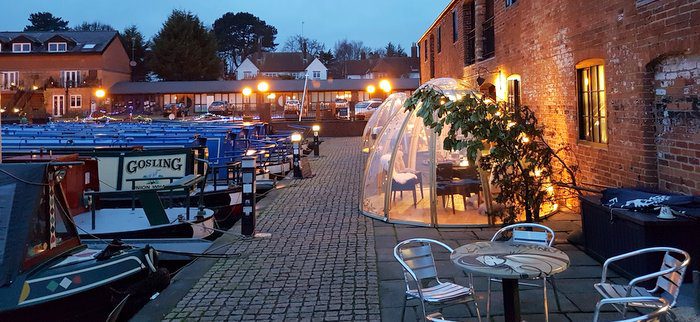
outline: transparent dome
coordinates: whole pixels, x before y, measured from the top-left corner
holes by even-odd
[[[402,110],[407,97],[406,93],[394,93],[389,96],[372,114],[367,123],[363,133],[363,140],[362,151],[368,153],[373,146],[375,142],[388,120],[395,115],[398,111]]]
[[[425,127],[422,118],[417,116],[415,112],[408,112],[399,107],[392,117],[384,124],[378,122],[373,126],[382,128],[369,152],[366,163],[362,187],[361,210],[366,215],[391,222],[435,226],[480,226],[493,224],[496,220],[486,215],[490,212],[491,198],[488,182],[489,174],[480,170],[468,160],[466,151],[449,151],[443,149],[443,141],[449,129],[445,127],[440,135]],[[470,92],[465,89],[454,79],[435,79],[423,85],[438,88],[448,97],[453,98]]]

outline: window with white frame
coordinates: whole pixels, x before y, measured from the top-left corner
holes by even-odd
[[[16,53],[29,53],[31,50],[31,44],[29,43],[14,43],[12,49],[13,52]]]
[[[244,79],[252,79],[253,77],[253,75],[251,71],[244,71]]]
[[[80,95],[70,95],[70,108],[81,108],[82,106],[82,96]]]
[[[316,79],[320,79],[321,77],[321,72],[319,71],[313,71],[313,78]]]
[[[50,42],[48,45],[48,51],[51,52],[66,52],[67,50],[67,43],[65,42]]]
[[[80,80],[79,79],[80,75],[79,71],[75,70],[71,70],[69,71],[61,71],[61,86],[64,87],[76,87],[80,84]]]
[[[18,71],[6,71],[1,73],[2,78],[0,79],[3,83],[0,83],[0,87],[3,89],[10,89],[18,85],[18,75],[19,75]]]

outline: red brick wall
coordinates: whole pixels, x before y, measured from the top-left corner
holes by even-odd
[[[521,77],[522,103],[533,108],[546,128],[548,139],[555,144],[571,144],[580,171],[579,180],[588,183],[609,186],[640,186],[686,193],[700,193],[700,181],[697,164],[700,153],[698,142],[698,97],[697,86],[700,82],[697,65],[683,81],[697,84],[685,94],[673,96],[674,102],[682,99],[684,108],[690,107],[695,112],[671,113],[670,129],[658,128],[665,121],[657,106],[660,99],[656,95],[655,70],[668,57],[690,57],[700,54],[700,1],[657,0],[638,7],[634,0],[582,1],[520,0],[506,9],[504,0],[496,0],[496,57],[465,67],[463,56],[463,32],[457,44],[445,44],[445,40],[451,41],[451,10],[436,23],[443,25],[443,32],[448,31],[448,37],[443,36],[443,52],[436,55],[436,77],[453,77],[461,75],[469,85],[476,88],[475,79],[479,73],[490,83],[500,85],[498,80],[518,73]],[[575,64],[587,59],[604,59],[606,72],[608,124],[608,144],[593,144],[578,140],[578,124],[576,74]],[[428,80],[426,59],[421,59],[422,81]],[[450,4],[460,9],[465,0],[458,0]]]

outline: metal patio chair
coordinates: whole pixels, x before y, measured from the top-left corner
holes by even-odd
[[[604,262],[601,282],[594,285],[594,288],[606,299],[637,297],[659,297],[664,299],[670,307],[674,307],[682,284],[685,272],[690,262],[690,255],[686,252],[677,248],[665,247],[653,247],[638,250],[609,258]],[[607,273],[610,264],[621,260],[640,255],[664,252],[660,271],[634,278],[626,285],[614,284],[607,281]],[[644,302],[623,302],[622,308],[618,305],[612,304],[622,314],[624,319],[628,307],[658,308],[662,306],[653,302],[646,301]],[[651,290],[637,285],[643,282],[652,280],[656,279],[655,287]]]
[[[664,321],[662,318],[669,314],[670,307],[669,302],[662,298],[652,297],[622,297],[620,298],[613,298],[603,299],[597,303],[594,315],[593,322],[598,322],[601,308],[605,305],[611,305],[616,306],[620,304],[626,305],[630,305],[635,303],[648,305],[657,307],[657,309],[649,313],[632,318],[625,319],[623,315],[623,320],[617,320],[617,322],[655,322]]]
[[[443,243],[435,240],[422,238],[416,238],[403,241],[397,244],[394,249],[394,256],[403,267],[406,289],[405,293],[404,312],[406,301],[413,299],[417,299],[421,302],[423,317],[427,319],[425,303],[437,306],[449,306],[459,304],[464,304],[468,306],[469,301],[474,303],[477,316],[480,322],[481,318],[475,295],[471,274],[469,274],[469,286],[467,287],[449,282],[442,282],[438,277],[431,245],[438,245],[452,253],[454,249]]]
[[[511,236],[510,241],[517,243],[540,245],[551,247],[555,238],[555,232],[550,228],[543,225],[531,223],[521,223],[507,226],[497,231],[493,236],[491,241],[496,241],[502,238],[505,233],[510,232]],[[554,293],[557,309],[561,312],[560,302],[557,291],[555,281],[553,276],[542,276],[534,279],[541,279],[543,282],[541,286],[543,290],[545,321],[549,321],[549,311],[547,293],[547,282],[551,282]],[[491,295],[491,282],[502,282],[502,280],[497,278],[489,278],[487,290],[487,321],[490,317]],[[537,284],[527,283],[520,282],[519,285],[535,287],[541,287]]]

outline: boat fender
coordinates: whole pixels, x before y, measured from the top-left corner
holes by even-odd
[[[156,268],[157,258],[157,252],[153,247],[149,246],[147,246],[147,254],[145,257],[147,263],[152,273],[154,273],[158,270]]]

